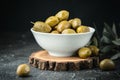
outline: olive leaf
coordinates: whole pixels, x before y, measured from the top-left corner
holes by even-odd
[[[114,34],[116,39],[118,38],[116,27],[114,23],[113,22],[112,30]]]
[[[102,37],[100,37],[98,41],[99,45],[100,52],[103,53],[101,55],[103,56],[104,55],[105,57],[107,52],[107,56],[108,55],[113,57],[110,58],[114,60],[120,58],[120,37],[117,32],[117,29],[119,26],[120,28],[120,23],[118,27],[116,27],[115,23],[114,22],[112,26],[107,25],[109,24],[104,23],[104,25],[102,33]],[[93,42],[96,42],[94,40],[93,38]],[[97,35],[94,36],[97,37]],[[112,55],[110,55],[111,52]],[[96,32],[98,31],[97,29]],[[114,54],[116,55],[113,55]]]
[[[110,44],[111,42],[111,40],[105,36],[102,36],[101,41],[103,43]]]
[[[103,32],[103,35],[110,39],[111,40],[115,39],[113,38],[115,37],[111,36],[112,35],[108,32]]]
[[[96,35],[95,36],[98,41],[100,41],[100,35],[99,35],[97,27],[95,23],[93,23],[94,27],[96,31],[95,32]]]
[[[107,32],[106,28],[104,26],[103,31],[103,32]]]
[[[94,36],[91,41],[91,44],[89,45],[93,45],[98,46],[98,41],[96,37]]]
[[[120,46],[120,39],[115,39],[117,40],[113,40],[112,43],[116,45]]]
[[[112,37],[115,38],[115,36],[111,28],[108,24],[104,23],[106,31],[111,34]]]
[[[120,52],[116,54],[111,57],[112,60],[116,60],[116,59],[120,58]]]
[[[101,49],[101,52],[106,53],[111,51],[113,47],[112,45],[108,45],[104,47]]]

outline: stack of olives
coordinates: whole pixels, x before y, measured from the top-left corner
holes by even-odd
[[[62,10],[58,12],[55,16],[51,16],[46,19],[45,22],[40,21],[36,21],[33,26],[33,30],[40,32],[50,33],[55,34],[71,34],[80,33],[89,32],[90,31],[88,27],[88,26],[81,25],[81,19],[77,18],[72,19],[68,20],[69,16],[69,12],[66,10]]]

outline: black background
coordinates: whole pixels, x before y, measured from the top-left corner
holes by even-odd
[[[1,20],[0,22],[1,32],[11,31],[16,32],[24,32],[29,31],[32,26],[33,25],[29,22],[33,21],[34,22],[39,20],[43,21],[48,17],[52,15],[54,15],[60,10],[65,9],[69,11],[70,13],[70,18],[78,17],[81,18],[82,22],[82,24],[86,25],[93,26],[93,23],[95,23],[100,31],[102,30],[103,24],[105,22],[111,25],[112,25],[113,22],[117,24],[115,25],[119,25],[120,19],[120,6],[119,0],[3,0],[5,1],[1,1]]]

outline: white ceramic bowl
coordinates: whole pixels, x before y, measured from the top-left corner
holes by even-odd
[[[34,31],[31,27],[31,32],[32,32],[34,37],[36,41],[43,49],[47,50],[50,55],[59,57],[63,57],[72,56],[74,52],[75,52],[80,48],[85,46],[90,40],[92,36],[95,31],[95,29],[91,27],[88,28],[90,28],[90,32],[83,33],[71,34],[56,34],[46,33]]]

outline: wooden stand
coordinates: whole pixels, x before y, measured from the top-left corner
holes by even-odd
[[[71,71],[75,70],[88,69],[98,66],[99,62],[99,57],[93,57],[85,59],[82,59],[78,57],[58,57],[50,56],[47,51],[37,51],[39,52],[32,53],[30,57],[29,58],[29,64],[30,64],[34,67],[38,68],[42,70],[46,70],[59,71],[66,71],[71,70]]]

